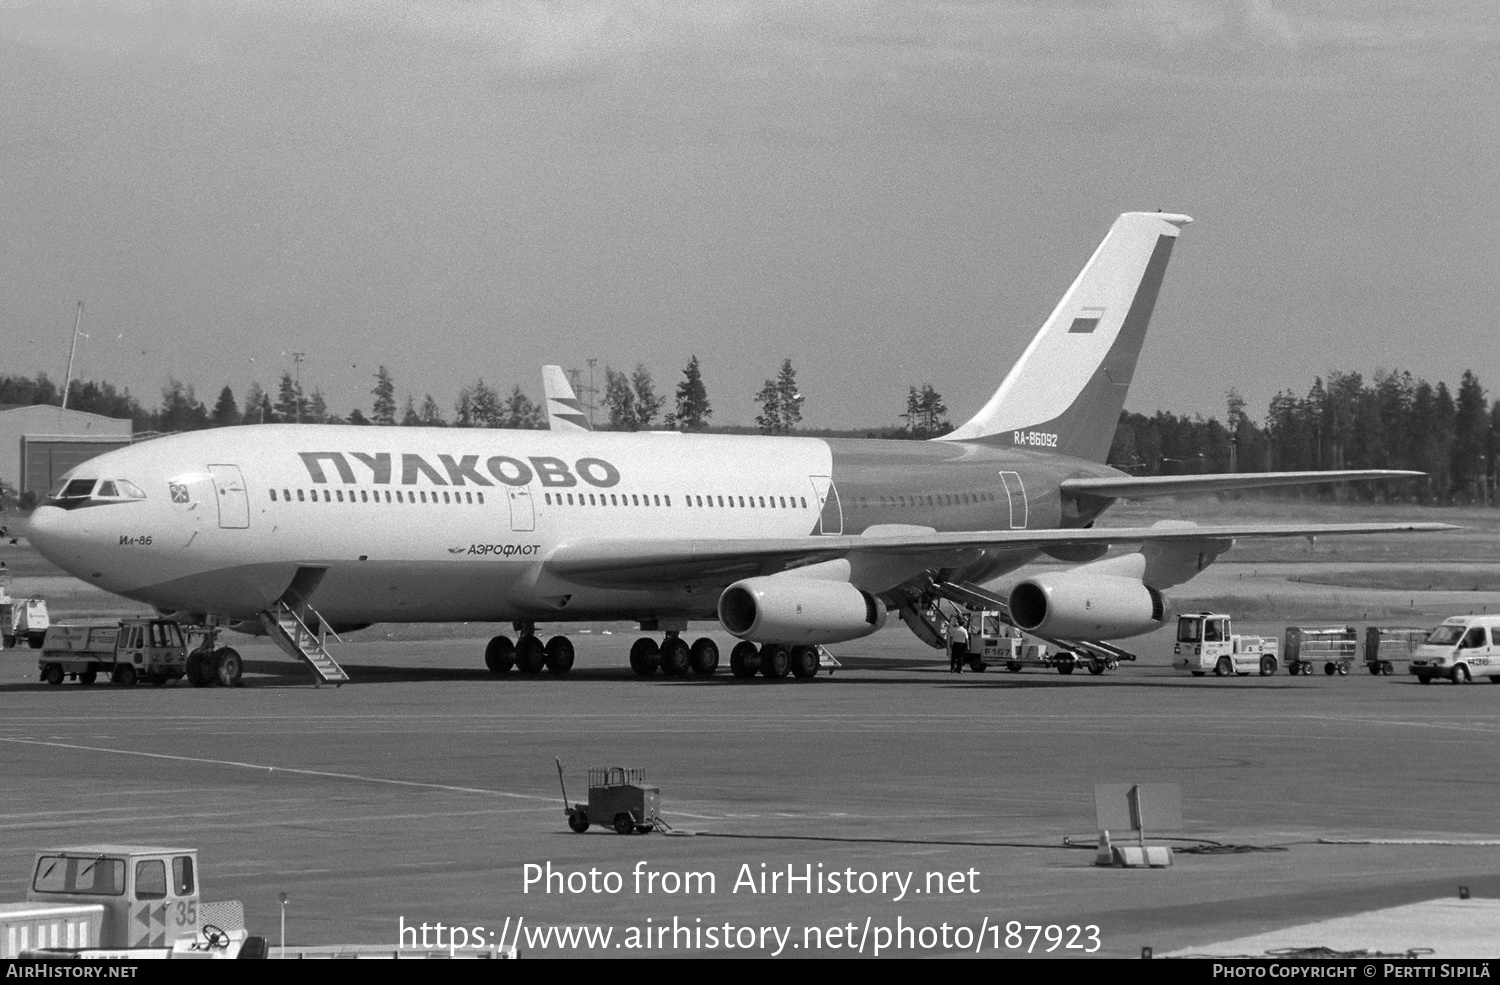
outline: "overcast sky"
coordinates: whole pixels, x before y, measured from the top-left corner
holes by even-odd
[[[1222,415],[1226,388],[1239,387],[1257,416],[1280,387],[1304,392],[1327,369],[1403,368],[1452,383],[1468,367],[1500,396],[1500,3],[1281,0],[1090,2],[492,0],[185,0],[181,3],[0,1],[0,371],[63,377],[76,301],[87,302],[77,375],[122,384],[151,406],[169,375],[191,383],[210,406],[222,386],[273,385],[301,352],[303,387],[321,386],[333,411],[369,410],[372,372],[386,363],[403,395],[433,393],[449,416],[459,386],[478,378],[539,397],[541,364],[647,366],[669,392],[696,352],[719,423],[751,423],[754,391],[790,356],[806,399],[805,424],[838,427],[896,421],[910,384],[933,383],[959,422],[984,402],[1120,211],[1165,209],[1195,216],[1176,249],[1127,408]]]

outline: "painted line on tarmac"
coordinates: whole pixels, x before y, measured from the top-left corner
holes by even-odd
[[[299,775],[379,784],[485,795],[529,800],[550,801],[552,797],[428,782],[376,777],[345,773],[286,767],[278,767],[239,761],[223,760],[113,748],[95,747],[69,743],[1,737],[0,742],[147,758],[210,765],[235,767],[267,772],[278,772]]]

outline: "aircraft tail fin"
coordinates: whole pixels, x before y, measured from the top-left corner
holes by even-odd
[[[554,365],[542,366],[546,411],[551,431],[590,431],[591,427],[582,406],[561,367]]]
[[[989,401],[972,419],[938,440],[999,443],[1056,452],[1101,463],[1108,455],[1171,251],[1182,226],[1193,220],[1181,214],[1130,212],[1121,215]]]

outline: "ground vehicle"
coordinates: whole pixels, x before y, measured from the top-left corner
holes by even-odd
[[[1275,638],[1231,635],[1232,623],[1229,615],[1201,612],[1180,615],[1174,651],[1173,666],[1180,670],[1187,670],[1195,676],[1202,676],[1209,671],[1220,677],[1235,675],[1246,676],[1257,671],[1262,677],[1275,674],[1279,660],[1279,647]]]
[[[1450,617],[1433,630],[1424,643],[1413,653],[1408,672],[1417,677],[1420,683],[1428,684],[1436,677],[1443,677],[1457,684],[1467,683],[1471,678],[1486,677],[1493,683],[1500,683],[1500,616],[1469,616]]]
[[[1353,626],[1323,628],[1287,627],[1285,634],[1285,657],[1289,674],[1312,674],[1314,663],[1323,662],[1325,675],[1347,675],[1356,656],[1357,634]]]
[[[644,785],[644,772],[641,768],[596,767],[589,770],[589,797],[587,805],[569,804],[563,784],[564,807],[569,826],[576,834],[586,832],[592,823],[604,823],[607,818],[618,834],[647,833],[665,824],[659,816],[660,792],[658,787]],[[559,784],[563,781],[562,763],[558,761]]]
[[[5,648],[11,648],[24,639],[33,649],[41,647],[50,622],[47,606],[43,599],[17,599],[9,596],[4,586],[0,584],[0,643]]]
[[[35,957],[236,957],[265,956],[264,939],[248,937],[243,926],[243,907],[239,902],[201,904],[198,886],[196,849],[102,844],[39,852],[26,895],[29,903],[0,905],[0,958]]]
[[[1050,640],[1059,647],[1054,652],[1046,642],[1039,642],[1006,622],[997,610],[975,611],[970,617],[970,645],[972,652],[967,662],[971,671],[982,672],[991,664],[1002,664],[1014,674],[1028,667],[1056,670],[1065,676],[1081,666],[1095,676],[1118,666],[1118,659],[1135,659],[1123,651],[1104,648],[1100,643],[1087,644],[1067,641]]]
[[[1430,630],[1412,627],[1381,627],[1371,626],[1366,629],[1364,658],[1371,675],[1383,674],[1389,676],[1395,672],[1395,662],[1408,660],[1430,635]]]
[[[135,617],[108,624],[94,623],[57,624],[48,629],[38,661],[40,679],[50,684],[60,684],[68,675],[87,685],[93,682],[101,672],[117,684],[132,685],[143,679],[157,685],[184,677],[187,653],[181,630],[174,621],[159,618]]]

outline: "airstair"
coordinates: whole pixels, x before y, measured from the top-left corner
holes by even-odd
[[[258,615],[261,623],[267,634],[277,646],[289,655],[309,665],[320,683],[332,683],[337,687],[350,680],[348,675],[327,650],[325,643],[328,635],[334,635],[316,611],[304,603],[302,615],[285,601],[278,601],[273,610],[263,610]],[[310,617],[316,630],[310,628],[306,617]]]
[[[934,593],[956,604],[989,611],[998,611],[1006,622],[1011,623],[1007,600],[977,585],[967,582],[938,581],[931,586]],[[1041,635],[1027,631],[1028,635],[1038,638],[1060,649],[1089,656],[1100,668],[1114,668],[1121,661],[1136,661],[1135,654],[1103,641],[1059,638]]]

